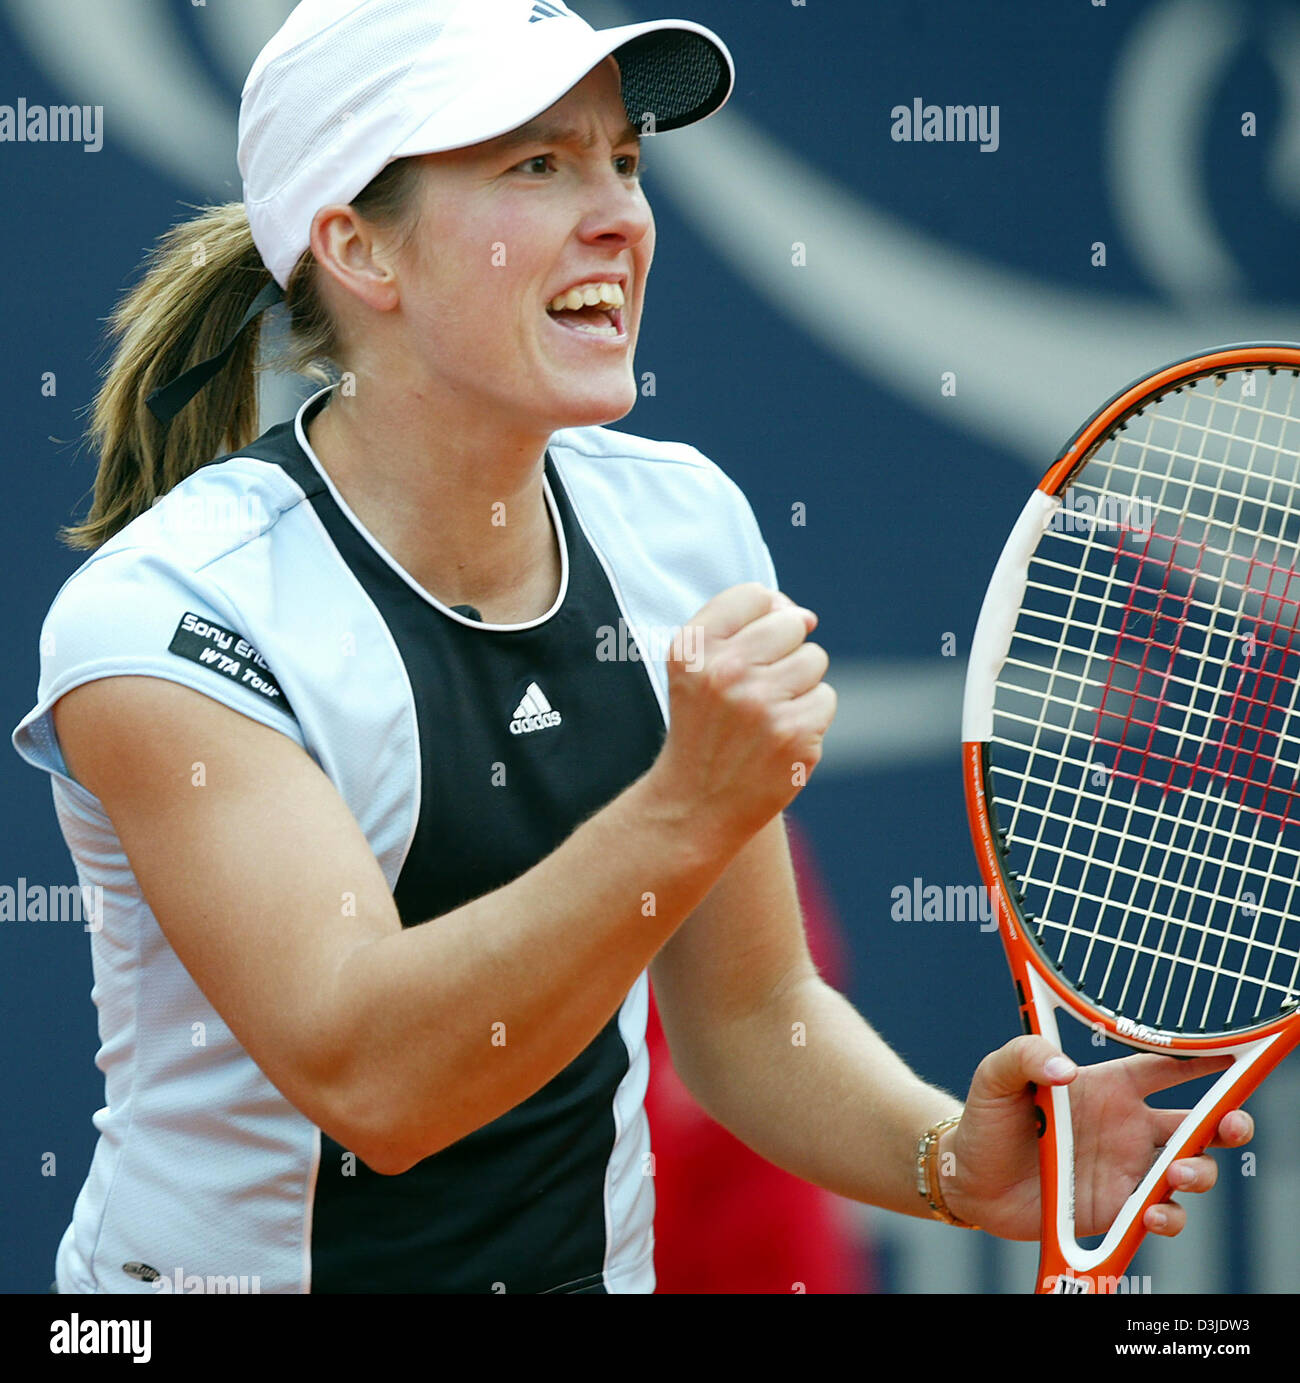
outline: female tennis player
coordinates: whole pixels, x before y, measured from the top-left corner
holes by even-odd
[[[56,809],[82,883],[104,887],[103,924],[92,940],[106,1098],[93,1162],[56,1259],[59,1292],[258,1290],[265,1292],[643,1292],[653,1290],[653,1166],[644,1111],[647,972],[652,974],[675,1064],[702,1106],[767,1159],[843,1196],[1018,1238],[1036,1237],[1038,1190],[1031,1083],[1078,1081],[1080,1227],[1106,1224],[1178,1117],[1146,1107],[1144,1096],[1221,1064],[1141,1055],[1079,1072],[1043,1039],[1021,1037],[982,1061],[964,1104],[922,1082],[816,974],[804,944],[782,814],[816,764],[836,703],[810,613],[782,594],[750,508],[735,484],[695,449],[608,430],[636,401],[633,365],[655,230],[639,178],[640,140],[710,116],[730,95],[733,63],[715,34],[678,20],[596,31],[556,0],[303,0],[254,63],[240,109],[243,198],[171,230],[114,319],[118,344],[92,418],[100,462],[91,512],[71,538],[94,552],[58,593],[43,632],[39,702],[14,733],[19,752],[52,775]],[[329,371],[293,421],[256,437],[257,312],[283,292],[294,329],[293,364]],[[1215,1181],[1213,1159],[1175,1164],[1174,1185],[1201,1192]],[[1149,1212],[1149,1229],[1177,1234],[1186,1212],[1171,1201]],[[1221,1142],[1246,1142],[1251,1120],[1237,1111],[1222,1121]]]

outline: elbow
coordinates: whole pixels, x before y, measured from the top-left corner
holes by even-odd
[[[363,1040],[344,1039],[313,1053],[310,1068],[298,1073],[311,1094],[310,1107],[299,1106],[323,1132],[380,1176],[399,1176],[487,1122],[476,1105],[467,1105],[463,1091],[450,1090],[442,1080],[430,1080],[427,1070],[414,1077],[391,1053]],[[452,1058],[436,1061],[439,1069],[454,1069],[457,1064]]]
[[[358,1158],[372,1171],[379,1175],[387,1177],[398,1176],[410,1170],[421,1159],[405,1155],[401,1149],[377,1146],[372,1150],[357,1153]]]
[[[364,1104],[349,1099],[336,1104],[329,1116],[329,1122],[320,1125],[324,1132],[373,1172],[382,1176],[399,1176],[434,1151],[416,1151],[400,1117],[385,1104],[363,1096]]]
[[[329,1126],[321,1125],[323,1131],[373,1172],[382,1176],[398,1176],[410,1169],[430,1153],[413,1151],[398,1129],[391,1124],[377,1127],[371,1123],[352,1120],[332,1120]]]
[[[435,1141],[413,1141],[411,1137],[394,1136],[392,1128],[362,1132],[358,1137],[356,1156],[372,1171],[381,1176],[399,1176],[447,1147],[457,1139],[452,1138]]]
[[[446,1146],[452,1140],[439,1138],[399,1098],[400,1091],[378,1092],[371,1086],[335,1092],[320,1128],[375,1173],[382,1176],[399,1176]]]
[[[344,1158],[343,1174],[351,1174],[349,1158],[357,1160],[379,1176],[397,1176],[410,1169],[428,1153],[416,1150],[412,1101],[401,1081],[401,1065],[369,1039],[366,1028],[333,1019],[295,1037],[299,1040],[280,1046],[282,1062],[275,1083],[302,1114],[343,1151],[331,1155]]]

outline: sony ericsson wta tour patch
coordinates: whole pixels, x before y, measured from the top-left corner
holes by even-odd
[[[257,650],[237,633],[188,611],[180,622],[168,647],[171,652],[206,667],[253,691],[289,714],[293,712],[276,679]]]

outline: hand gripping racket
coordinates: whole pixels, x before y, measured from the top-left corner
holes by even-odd
[[[1106,1037],[1145,1051],[1233,1058],[1167,1144],[1095,1249],[1079,1245],[1074,1221],[1074,1149],[1068,1089],[1038,1089],[1042,1217],[1038,1292],[1113,1292],[1143,1237],[1144,1211],[1169,1195],[1168,1165],[1205,1150],[1225,1112],[1241,1104],[1300,1037],[1300,346],[1260,344],[1218,348],[1160,370],[1116,395],[1078,432],[1026,503],[996,564],[974,634],[962,711],[966,803],[981,873],[994,898],[1025,1027],[1060,1046],[1055,1010],[1062,1007]]]

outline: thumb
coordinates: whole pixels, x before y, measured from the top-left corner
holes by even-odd
[[[1028,1084],[1063,1085],[1073,1080],[1078,1070],[1077,1065],[1044,1037],[1035,1035],[1017,1037],[990,1054],[981,1062],[972,1080],[971,1097],[993,1099],[1020,1096]]]
[[[772,600],[769,609],[769,614],[786,609],[800,609],[797,603],[783,592],[779,591],[772,592]],[[810,630],[816,627],[819,621],[815,611],[805,611],[805,622]],[[811,618],[811,624],[807,623]]]

